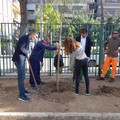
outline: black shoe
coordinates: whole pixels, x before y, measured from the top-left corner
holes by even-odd
[[[43,81],[40,81],[41,86],[42,85],[47,83]]]
[[[25,101],[29,101],[31,99],[25,95],[19,95],[19,100],[25,102]]]
[[[75,92],[71,92],[75,95],[78,96],[79,94]]]
[[[86,96],[90,96],[90,93],[88,92],[86,92]]]
[[[31,93],[29,91],[25,90],[25,95],[30,95]]]
[[[114,78],[110,78],[109,81],[110,82],[114,82]]]
[[[104,78],[100,77],[95,80],[104,80]]]
[[[37,90],[37,87],[36,86],[32,86],[31,87],[33,90]]]

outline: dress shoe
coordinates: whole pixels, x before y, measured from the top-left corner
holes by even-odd
[[[31,94],[29,91],[25,90],[25,95],[28,96]]]
[[[41,86],[42,85],[46,84],[46,82],[42,81],[40,81]]]
[[[90,93],[86,93],[86,96],[90,96]]]
[[[37,88],[38,87],[35,86],[31,87],[33,90],[37,90]]]

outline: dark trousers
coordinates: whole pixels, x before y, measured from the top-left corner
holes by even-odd
[[[80,74],[81,70],[83,70],[83,74],[85,79],[86,89],[86,93],[89,93],[89,83],[88,70],[88,60],[86,57],[85,59],[79,60],[76,59],[75,62],[75,71],[76,77],[75,88],[75,92],[78,93],[79,93],[79,84],[80,82],[79,83],[80,78]]]
[[[35,80],[36,78],[36,83],[39,85],[41,83],[40,72],[40,62],[34,61],[35,60],[30,60],[30,63],[34,74]],[[29,80],[31,87],[35,87],[35,84],[32,73],[31,72],[30,70],[30,76]]]

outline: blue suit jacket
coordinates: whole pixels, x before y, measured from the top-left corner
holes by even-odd
[[[12,61],[15,62],[19,63],[20,62],[24,60],[25,60],[26,57],[28,53],[29,48],[29,44],[30,40],[29,39],[29,35],[25,35],[21,37],[18,42],[15,49],[15,53],[13,54]]]
[[[39,62],[43,62],[43,60],[45,49],[50,50],[57,50],[57,47],[53,46],[46,45],[43,40],[42,41],[38,41],[35,45],[30,56],[30,61],[34,61],[32,60]]]
[[[92,42],[91,44],[91,40],[87,35],[86,39],[85,52],[88,58],[89,57],[90,57],[91,48]],[[77,36],[75,40],[79,42],[81,42],[81,36],[79,34],[78,38]]]

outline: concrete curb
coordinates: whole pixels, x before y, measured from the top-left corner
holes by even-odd
[[[62,113],[44,112],[0,112],[0,120],[39,120],[37,119],[42,120],[120,120],[120,113],[78,113],[74,112]]]
[[[17,79],[17,75],[11,75],[13,74],[10,75],[0,76],[0,80],[11,79]],[[61,78],[65,77],[63,78],[72,78],[72,74],[60,74],[59,77]],[[50,78],[55,77],[56,77],[56,74],[51,76],[47,75],[48,74],[44,74],[40,76],[43,77],[52,77]],[[29,78],[29,77],[28,73],[25,78]]]

